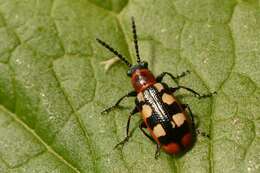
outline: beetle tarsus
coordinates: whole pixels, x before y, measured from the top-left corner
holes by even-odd
[[[110,112],[115,109],[119,108],[119,105],[115,105],[110,107],[109,107],[101,112],[101,114],[106,114]]]
[[[190,117],[191,117],[192,124],[192,128],[195,133],[196,131],[196,135],[201,135],[202,136],[210,139],[210,135],[205,132],[204,132],[199,129],[195,127],[195,123],[194,116],[189,105],[187,104],[183,104],[181,105],[184,110],[187,109],[188,109]]]
[[[117,144],[115,145],[114,149],[116,149],[120,146],[122,146],[122,148],[125,144],[125,143],[129,141],[129,137],[131,136],[127,136],[126,138]]]
[[[198,99],[202,99],[206,98],[211,97],[215,94],[217,94],[216,90],[215,92],[207,94],[205,94],[197,96]]]
[[[157,144],[156,149],[155,155],[155,159],[158,159],[159,155],[160,155],[161,145]]]
[[[196,129],[196,133],[197,135],[201,135],[203,137],[210,139],[210,135],[207,133],[200,130],[201,129]]]

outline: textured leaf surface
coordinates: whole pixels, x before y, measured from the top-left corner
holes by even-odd
[[[260,167],[260,11],[260,1],[210,0],[165,0],[161,1],[141,0],[124,1],[120,0],[103,1],[99,0],[43,0],[0,0],[0,173],[78,173],[101,172],[147,172],[206,173],[210,172],[221,173],[260,173]],[[121,63],[117,63],[106,73],[99,63],[114,56],[95,43],[96,36],[110,43],[133,62],[135,61],[130,22],[130,16],[135,16],[139,37],[142,58],[148,61],[151,69],[157,75],[164,70],[176,74],[189,69],[193,73],[180,80],[181,84],[188,86],[202,93],[217,91],[217,96],[199,101],[186,92],[179,92],[180,100],[191,105],[199,127],[211,135],[211,140],[205,139],[199,136],[195,146],[187,153],[181,157],[175,157],[162,153],[158,160],[154,159],[155,145],[145,138],[138,129],[139,117],[134,118],[132,125],[133,136],[123,149],[113,150],[113,146],[124,137],[127,116],[133,104],[133,100],[125,101],[122,109],[114,111],[106,115],[100,115],[101,110],[111,105],[121,96],[132,89],[129,80],[125,75],[127,68]],[[166,82],[174,84],[167,77]]]

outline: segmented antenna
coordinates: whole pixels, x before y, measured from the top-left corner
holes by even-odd
[[[132,19],[132,29],[134,42],[135,48],[137,59],[137,63],[139,64],[141,60],[140,59],[139,53],[138,42],[137,38],[136,27],[134,19],[134,17],[130,18]]]
[[[96,40],[99,42],[97,43],[99,43],[113,53],[118,57],[124,62],[125,62],[125,63],[129,68],[133,65],[127,61],[125,57],[124,57],[117,51],[108,45],[108,44],[101,40],[97,38]]]

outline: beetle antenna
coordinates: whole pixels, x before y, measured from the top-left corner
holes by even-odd
[[[101,40],[97,38],[96,39],[98,42],[99,43],[113,53],[118,57],[119,57],[129,68],[133,65],[127,61],[126,58],[113,48],[108,45],[108,44]]]
[[[140,59],[139,52],[138,43],[137,36],[136,27],[134,19],[134,17],[130,18],[132,19],[132,29],[134,42],[135,48],[137,59],[137,63],[139,64],[141,60]]]

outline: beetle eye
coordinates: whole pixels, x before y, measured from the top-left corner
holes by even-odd
[[[143,63],[144,63],[144,67],[147,68],[148,68],[148,64],[145,60]]]
[[[131,69],[130,68],[127,72],[127,76],[131,77],[132,73]]]
[[[147,69],[148,67],[148,63],[146,61],[142,61],[140,64],[140,66]]]

